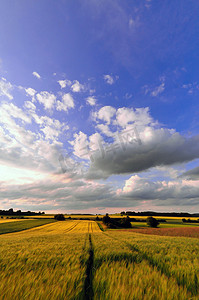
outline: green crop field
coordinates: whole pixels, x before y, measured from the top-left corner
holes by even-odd
[[[92,299],[121,300],[126,299],[133,300],[152,299],[156,300],[184,299],[199,299],[199,238],[158,236],[141,234],[132,231],[110,230],[101,231],[100,226],[95,221],[77,220],[56,221],[51,223],[45,224],[29,229],[0,235],[0,299],[34,299],[38,300],[49,299]],[[6,226],[13,224],[17,226],[29,222],[46,220],[24,220],[20,222],[7,222]],[[0,226],[5,225],[3,222]]]
[[[3,234],[7,233],[16,232],[32,228],[44,225],[50,223],[55,222],[55,220],[53,218],[52,220],[48,219],[30,220],[12,220],[12,219],[9,221],[1,222],[0,225],[0,235]]]

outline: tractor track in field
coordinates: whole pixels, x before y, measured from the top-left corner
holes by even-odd
[[[90,226],[91,231],[93,234],[93,226],[91,225],[93,225],[91,221]]]
[[[93,270],[94,254],[94,250],[91,237],[91,235],[89,232],[89,244],[90,248],[89,249],[89,257],[87,261],[86,276],[84,284],[84,300],[92,300],[94,295],[93,290]]]
[[[183,277],[183,280],[172,274],[169,269],[167,265],[163,264],[161,264],[161,262],[155,260],[152,255],[148,255],[146,252],[142,251],[137,247],[127,242],[119,240],[118,238],[110,236],[109,234],[102,232],[108,237],[118,241],[121,243],[121,242],[127,246],[132,252],[136,253],[134,260],[137,264],[138,263],[143,260],[147,261],[148,264],[154,269],[155,266],[159,272],[164,275],[169,279],[173,278],[176,282],[179,287],[181,287],[186,288],[189,293],[193,296],[199,295],[198,294],[199,285],[196,277],[195,281],[195,286],[193,291],[193,287],[189,287],[189,285],[187,285],[186,281]]]
[[[63,232],[66,233],[67,233],[74,229],[80,222],[79,222],[75,224],[74,224],[70,227]]]

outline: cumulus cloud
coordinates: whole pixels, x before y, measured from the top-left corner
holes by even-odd
[[[7,166],[24,169],[35,170],[43,172],[54,172],[58,170],[59,166],[58,158],[59,156],[59,149],[61,149],[63,145],[58,141],[58,137],[66,128],[66,124],[50,118],[46,116],[37,116],[35,112],[35,106],[31,101],[26,101],[24,105],[27,110],[23,110],[12,103],[3,103],[0,107],[0,122],[1,126],[0,137],[0,163]],[[26,129],[26,125],[29,125],[32,121],[33,118],[40,128],[40,132],[36,131],[36,132]]]
[[[111,120],[111,118],[115,115],[116,111],[116,109],[114,107],[110,106],[106,106],[102,107],[99,111],[93,113],[93,118],[94,120],[99,119],[104,121],[108,124],[110,124]]]
[[[59,80],[58,82],[61,88],[62,89],[66,87],[67,86],[69,86],[73,83],[71,81],[66,79],[67,80]]]
[[[54,106],[56,100],[56,96],[53,94],[46,91],[42,91],[42,92],[36,94],[36,97],[39,102],[45,106],[43,107],[47,110],[48,109],[52,109]]]
[[[110,129],[108,125],[104,124],[98,124],[97,127],[102,133],[109,137],[113,137],[115,134],[116,133],[113,133]]]
[[[47,140],[57,140],[61,132],[62,131],[60,131],[64,124],[61,124],[59,120],[53,119],[46,116],[44,116],[39,119],[42,121],[41,127],[41,131],[44,133],[46,141]]]
[[[57,141],[59,136],[65,131],[69,129],[69,126],[65,123],[53,118],[51,118],[47,116],[38,116],[33,110],[32,116],[35,121],[39,126],[40,128],[40,133],[41,131],[44,135],[45,140],[52,140]]]
[[[109,176],[113,174],[117,174],[134,173],[143,171],[153,167],[177,164],[187,162],[199,157],[199,136],[189,139],[185,138],[178,133],[172,131],[167,129],[155,129],[148,127],[139,133],[140,143],[132,127],[132,132],[120,132],[120,139],[116,142],[112,143],[112,151],[108,152],[106,146],[104,149],[105,154],[103,158],[100,154],[96,155],[94,163],[90,166],[91,172],[96,169],[104,172],[105,176]]]
[[[35,71],[31,74],[34,76],[39,79],[41,79],[41,76]]]
[[[198,182],[185,180],[163,181],[156,181],[154,182],[145,178],[143,178],[137,175],[133,175],[127,180],[126,180],[123,188],[117,190],[117,196],[128,198],[134,200],[159,200],[155,202],[158,203],[158,201],[173,200],[175,204],[185,205],[196,204],[199,198],[199,187]]]
[[[31,96],[34,100],[34,97],[36,93],[36,91],[35,90],[31,88],[26,88],[28,89],[25,89],[27,96]]]
[[[2,141],[0,149],[0,162],[5,165],[10,166],[16,167],[43,172],[55,172],[59,167],[58,159],[59,155],[59,149],[62,145],[62,144],[54,140],[50,142],[43,139],[41,136],[23,128],[24,127],[17,125],[14,121],[11,123],[7,123],[6,130],[4,133],[4,142]]]
[[[84,90],[84,86],[83,85],[78,82],[80,81],[75,80],[71,87],[72,91],[75,92],[80,92]]]
[[[62,101],[57,101],[57,105],[56,109],[59,111],[64,110],[64,111],[68,111],[70,109],[75,107],[74,100],[70,93],[66,93],[68,94],[64,94],[62,97]]]
[[[116,109],[109,106],[105,106],[95,113],[94,117],[97,122],[96,126],[104,135],[114,138],[112,142],[104,142],[101,136],[96,144],[98,149],[92,156],[94,159],[91,164],[87,175],[96,173],[96,178],[99,175],[105,178],[114,174],[124,174],[140,172],[156,167],[170,166],[187,162],[195,159],[199,157],[199,136],[188,138],[184,137],[172,129],[160,128],[159,124],[151,117],[148,108],[140,108],[136,109],[122,108]],[[89,136],[82,132],[75,136],[71,143],[74,147],[76,156],[81,157],[79,150],[81,148],[87,149],[87,154],[92,150],[89,143]],[[100,124],[99,121],[105,121],[107,124]],[[113,131],[114,126],[117,126],[117,131]]]
[[[10,100],[14,99],[13,98],[12,94],[10,92],[13,88],[12,84],[5,79],[6,78],[1,78],[0,81],[0,96],[5,96]]]
[[[149,124],[153,121],[149,113],[149,109],[148,107],[144,108],[135,108],[137,109],[123,107],[118,109],[116,115],[116,124],[124,128],[125,127],[129,124],[134,124],[137,126],[145,126]]]
[[[92,163],[93,159],[93,154],[95,154],[96,150],[98,150],[103,140],[102,136],[98,133],[95,133],[89,136],[89,137],[84,133],[80,131],[79,133],[75,133],[73,137],[75,138],[73,140],[69,142],[73,147],[74,151],[73,152],[75,156],[79,158],[84,160],[86,159],[91,161]],[[84,162],[86,167],[88,164]]]
[[[74,140],[70,141],[70,144],[73,146],[74,150],[74,154],[79,157],[84,158],[88,158],[88,154],[87,150],[88,142],[87,135],[84,133],[80,131],[79,133],[75,133],[74,136]]]
[[[86,100],[87,104],[91,106],[94,106],[96,103],[96,98],[93,96],[89,96]]]

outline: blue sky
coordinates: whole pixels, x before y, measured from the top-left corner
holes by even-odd
[[[199,211],[198,197],[199,193],[199,137],[198,133],[199,61],[199,21],[197,12],[199,8],[198,1],[123,1],[103,0],[67,1],[61,0],[19,1],[1,1],[0,18],[0,184],[1,189],[0,196],[1,208],[27,209],[51,212],[115,212],[120,210]]]

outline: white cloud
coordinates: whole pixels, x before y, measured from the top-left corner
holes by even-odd
[[[41,79],[41,77],[38,73],[34,71],[32,74],[34,76],[39,79]]]
[[[35,90],[32,88],[27,88],[26,90],[25,88],[26,94],[26,95],[31,97],[33,102],[35,101],[35,98],[36,90]]]
[[[5,96],[11,100],[13,99],[13,97],[10,92],[10,90],[14,89],[13,88],[12,84],[10,82],[6,81],[6,79],[5,78],[1,78],[0,83],[0,96]]]
[[[54,105],[56,100],[56,96],[53,94],[46,91],[43,91],[41,92],[37,94],[36,93],[36,97],[39,102],[43,104],[45,109],[52,109]]]
[[[113,76],[106,74],[108,75],[104,75],[103,77],[107,84],[111,85],[115,83],[115,81],[120,77],[116,76],[115,75],[115,79]]]
[[[114,133],[110,130],[108,125],[104,124],[98,124],[97,127],[102,133],[109,137],[113,137],[114,135]]]
[[[198,181],[179,180],[169,181],[156,181],[154,182],[145,178],[143,178],[137,175],[133,175],[127,180],[125,182],[123,189],[117,190],[118,196],[128,198],[134,200],[154,200],[161,201],[170,200],[175,201],[177,205],[185,205],[193,203],[197,204],[199,197],[199,190]],[[168,206],[168,201],[167,204]]]
[[[87,104],[91,105],[89,106],[94,106],[96,103],[96,98],[93,96],[91,96],[86,99]]]
[[[57,105],[56,109],[59,111],[64,110],[64,111],[68,111],[70,109],[75,107],[74,100],[72,96],[71,97],[70,93],[66,93],[68,94],[64,94],[62,97],[62,101],[57,101]]]
[[[25,89],[25,90],[28,96],[34,97],[35,93],[36,95],[36,90],[35,90],[32,88],[29,88]]]
[[[39,125],[41,133],[42,131],[44,135],[46,140],[58,140],[58,138],[64,131],[69,129],[69,126],[65,124],[67,123],[62,122],[62,124],[59,120],[45,116],[39,116],[33,111],[31,105],[30,108],[31,112],[32,110],[32,116],[37,124]],[[30,101],[30,104],[28,102],[28,107],[31,103]]]
[[[48,140],[57,140],[60,134],[60,131],[55,128],[48,126],[46,126],[40,130],[45,134],[45,138]]]
[[[73,83],[71,81],[66,79],[67,80],[59,80],[58,82],[61,88],[62,89],[66,87],[67,86],[69,86]]]
[[[80,81],[75,80],[72,86],[71,87],[72,91],[75,92],[79,92],[83,90],[84,90],[84,86],[83,85],[78,82]]]
[[[74,154],[79,157],[82,158],[87,158],[88,160],[88,153],[87,148],[88,144],[87,135],[84,133],[80,131],[79,133],[75,133],[74,136],[74,140],[69,143],[73,146],[74,150]]]
[[[180,164],[199,158],[199,136],[188,138],[184,137],[172,129],[160,128],[159,124],[153,120],[149,113],[149,108],[136,108],[138,109],[122,108],[116,109],[109,106],[105,106],[95,113],[95,117],[97,121],[96,127],[105,135],[114,139],[105,143],[99,134],[98,141],[93,144],[99,148],[94,155],[95,158],[90,167],[87,178],[93,178],[94,173],[96,178],[106,178],[114,174],[124,174],[142,172],[157,167],[162,170],[169,166]],[[74,146],[75,154],[81,158],[83,153],[80,153],[80,148],[85,150],[88,160],[90,154],[93,150],[92,144],[89,136],[82,132],[74,136],[74,140],[70,144]],[[175,179],[177,172],[171,171],[167,174]],[[105,120],[105,124],[99,122]]]
[[[44,131],[46,140],[43,139],[41,133],[36,133],[26,129],[24,125],[31,122],[31,118],[24,113],[20,108],[15,106],[11,102],[11,105],[5,104],[0,108],[0,121],[3,129],[0,133],[1,136],[2,134],[0,152],[0,162],[4,165],[39,171],[46,172],[50,172],[57,171],[59,164],[58,162],[59,152],[58,148],[62,147],[62,144],[56,141],[57,136],[61,131],[61,126],[66,125],[61,123],[57,120],[52,120],[46,116],[40,118],[42,119],[40,125]],[[50,143],[47,139],[53,139]],[[22,126],[19,121],[23,120]],[[48,128],[44,128],[48,126]]]
[[[133,124],[137,126],[145,126],[149,124],[153,121],[149,113],[149,109],[148,107],[144,108],[135,108],[137,109],[123,107],[118,109],[116,115],[116,124],[122,127],[126,127],[129,124]]]
[[[94,113],[93,116],[93,117],[104,121],[108,123],[106,124],[110,124],[111,120],[111,118],[115,115],[116,111],[116,109],[114,107],[110,106],[105,106],[103,107],[99,110],[100,111]]]
[[[36,109],[36,106],[30,101],[25,101],[25,109],[26,107],[29,111],[34,113]]]
[[[4,103],[0,108],[0,114],[2,114],[0,122],[6,119],[6,113],[7,115],[8,116],[16,119],[20,119],[24,122],[27,123],[31,123],[31,118],[23,112],[23,110],[12,103]]]
[[[162,93],[165,89],[165,83],[164,82],[162,83],[154,89],[151,93],[151,95],[155,97]]]
[[[102,136],[98,133],[96,133],[92,134],[89,138],[89,148],[93,151],[98,150],[100,146],[103,142]]]

